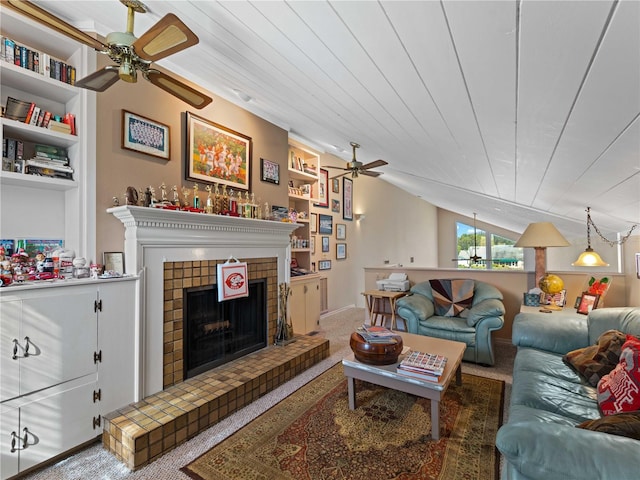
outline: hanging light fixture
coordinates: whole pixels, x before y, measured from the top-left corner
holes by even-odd
[[[615,241],[611,241],[604,236],[593,222],[590,215],[590,206],[586,208],[587,215],[587,239],[588,245],[584,252],[581,253],[576,261],[572,263],[573,266],[592,267],[609,266],[609,264],[602,260],[599,254],[591,248],[590,231],[590,227],[592,226],[600,238],[606,242],[611,246],[624,244],[638,224],[633,225],[625,236],[619,240]]]

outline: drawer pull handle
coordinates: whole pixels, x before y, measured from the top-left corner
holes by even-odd
[[[14,345],[13,348],[13,352],[12,359],[15,360],[19,357],[17,356],[18,348],[18,340],[14,338],[13,341]]]
[[[29,342],[30,340],[28,336],[26,336],[24,340],[25,340],[24,355],[25,358],[29,356],[29,347],[30,343]]]

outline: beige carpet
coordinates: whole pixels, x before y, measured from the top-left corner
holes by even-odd
[[[341,360],[349,350],[348,339],[354,328],[365,321],[365,310],[361,308],[348,308],[322,316],[318,334],[330,339],[331,353],[330,357],[273,391],[194,438],[173,450],[151,464],[135,472],[130,471],[97,443],[53,465],[39,470],[22,478],[30,480],[137,480],[141,479],[166,480],[189,480],[189,476],[178,470],[203,454],[311,380]],[[482,367],[468,363],[463,363],[463,372],[505,381],[505,405],[508,405],[515,348],[507,342],[498,342],[496,346],[496,367]]]

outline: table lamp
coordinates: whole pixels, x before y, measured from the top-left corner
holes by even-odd
[[[551,222],[538,222],[529,224],[524,232],[515,244],[516,247],[530,247],[535,249],[535,284],[537,285],[541,277],[545,275],[546,271],[546,247],[558,247],[569,246],[570,244]]]

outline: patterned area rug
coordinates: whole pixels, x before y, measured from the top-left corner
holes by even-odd
[[[291,395],[181,470],[196,480],[292,479],[296,480],[379,479],[418,480],[445,479],[486,480],[499,478],[499,461],[495,446],[495,435],[502,422],[504,382],[463,373],[462,386],[451,384],[440,406],[441,437],[437,442],[430,439],[430,401],[357,380],[357,409],[353,411],[348,408],[347,386],[341,362]]]

